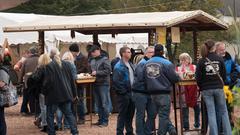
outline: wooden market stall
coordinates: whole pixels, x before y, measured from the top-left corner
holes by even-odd
[[[180,37],[181,33],[188,32],[192,32],[194,56],[194,60],[197,61],[197,51],[198,47],[197,38],[197,32],[203,31],[226,30],[228,29],[228,25],[215,17],[207,13],[200,10],[194,11],[184,11],[162,12],[131,13],[119,14],[112,14],[77,16],[40,16],[40,18],[36,20],[3,27],[3,32],[19,32],[38,31],[39,35],[39,43],[42,54],[44,51],[44,32],[48,31],[71,30],[71,36],[74,37],[74,32],[93,35],[93,41],[94,43],[98,42],[98,34],[110,34],[114,37],[115,34],[130,33],[148,33],[148,41],[149,45],[153,45],[155,43],[160,43],[164,45],[166,44],[166,37],[170,34],[173,42],[180,43]],[[177,115],[175,112],[175,124],[177,124]],[[176,105],[174,108],[177,109]]]
[[[44,31],[72,30],[72,37],[74,37],[73,30],[85,34],[92,34],[94,43],[98,41],[98,35],[101,34],[112,34],[112,35],[124,33],[149,33],[149,45],[152,45],[156,42],[164,44],[166,43],[166,35],[172,32],[176,36],[180,36],[179,32],[193,32],[193,47],[196,61],[197,47],[197,32],[201,31],[220,30],[224,30],[228,29],[228,25],[211,15],[207,13],[200,10],[194,11],[183,11],[163,12],[137,13],[115,14],[98,15],[76,16],[46,16],[42,15],[39,19],[22,23],[15,25],[11,25],[3,27],[3,32],[16,32],[39,31],[39,42],[42,53],[44,50]],[[173,31],[176,31],[175,34]]]

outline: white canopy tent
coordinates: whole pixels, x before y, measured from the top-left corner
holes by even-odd
[[[11,25],[7,25],[4,29],[5,32],[35,31],[44,30],[44,31],[51,30],[57,30],[82,29],[82,30],[86,29],[88,30],[92,28],[95,30],[97,28],[101,29],[108,28],[110,29],[114,27],[116,28],[127,27],[161,27],[159,26],[166,27],[171,27],[193,19],[197,22],[199,21],[207,24],[215,29],[227,29],[228,25],[216,18],[200,10],[194,11],[185,11],[163,12],[139,13],[114,14],[99,15],[77,16],[50,16],[40,15],[38,19],[37,19],[19,24]]]
[[[37,20],[48,17],[55,17],[53,16],[43,15],[29,14],[9,13],[0,13],[0,44],[2,44],[3,43],[5,38],[7,38],[10,45],[11,44],[22,44],[27,43],[38,42],[38,32],[31,32],[11,33],[3,33],[2,27],[8,26],[11,25],[19,25],[23,23],[26,23],[37,22]],[[70,30],[66,30],[64,31],[49,31],[45,32],[45,44],[50,48],[54,46],[54,47],[58,45],[59,41],[68,42],[92,42],[92,35],[86,35],[76,32],[75,33],[75,38],[70,37]],[[114,38],[110,35],[103,35],[99,36],[99,42],[115,43],[120,45],[118,48],[123,45],[128,44],[134,45],[133,48],[137,48],[137,44],[141,44],[145,46],[147,46],[148,39],[146,34],[119,34]]]
[[[157,42],[165,44],[166,41],[160,42],[160,35],[164,37],[165,34],[169,34],[172,27],[178,27],[180,32],[184,32],[188,31],[193,33],[193,40],[194,60],[197,61],[197,32],[202,31],[220,30],[224,30],[228,29],[228,25],[224,22],[217,18],[203,11],[199,10],[194,11],[183,11],[161,12],[132,13],[118,14],[110,14],[75,16],[56,16],[38,15],[39,18],[32,20],[15,24],[10,24],[3,27],[3,32],[19,32],[36,31],[38,32],[40,51],[42,54],[44,51],[44,46],[45,36],[43,36],[47,34],[47,31],[71,30],[71,35],[74,36],[73,32],[77,32],[88,35],[93,35],[93,42],[95,43],[101,40],[99,35],[104,34],[111,34],[113,35],[127,33],[148,33],[148,44],[153,44]],[[163,28],[165,29],[165,32],[161,33]],[[157,38],[152,37],[155,34]],[[165,40],[163,37],[161,40]]]

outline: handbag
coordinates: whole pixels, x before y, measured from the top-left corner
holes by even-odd
[[[8,107],[16,105],[18,103],[18,99],[17,90],[15,86],[11,84],[10,78],[8,83],[9,84],[7,84],[1,88],[0,89],[0,107]]]

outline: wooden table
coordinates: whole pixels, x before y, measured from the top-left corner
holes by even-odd
[[[182,111],[182,106],[183,102],[181,96],[183,94],[185,94],[181,91],[182,87],[182,86],[193,85],[197,85],[197,84],[196,80],[192,79],[193,80],[182,80],[176,84],[175,84],[173,88],[174,88],[173,94],[174,110],[175,120],[175,124],[177,132],[178,132],[177,123],[178,123],[177,120],[177,111],[179,108],[180,112],[180,120],[181,124],[179,125],[181,126],[180,129],[180,134],[183,135],[183,126],[182,128],[183,124]],[[203,135],[205,133],[203,126],[204,128],[204,124],[203,120],[204,121],[206,120],[206,116],[201,113],[202,114],[202,126],[201,124],[202,129],[188,130],[191,131],[201,131]],[[201,102],[201,111],[203,112],[205,111],[202,103],[202,99],[201,101],[198,102]],[[178,98],[179,103],[179,107],[177,107],[177,103],[176,99]],[[176,91],[176,87],[178,88],[178,92]]]
[[[90,87],[89,92],[89,96],[84,96],[79,98],[89,99],[90,106],[89,109],[90,120],[86,120],[86,121],[90,121],[91,127],[93,123],[92,122],[92,111],[93,113],[92,109],[93,111],[92,106],[93,101],[92,88],[92,84],[96,81],[96,77],[89,77],[87,78],[81,78],[76,80],[77,85],[78,84],[83,84],[81,85],[88,84]]]

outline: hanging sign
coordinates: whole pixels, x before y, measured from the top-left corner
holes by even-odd
[[[178,27],[171,27],[171,33],[172,43],[180,43],[180,28]]]
[[[159,44],[166,45],[166,27],[157,27],[156,30],[156,36],[158,37],[156,37],[158,45]]]

